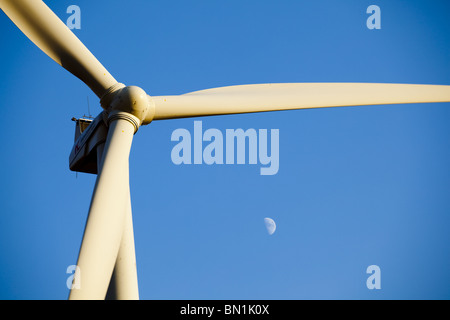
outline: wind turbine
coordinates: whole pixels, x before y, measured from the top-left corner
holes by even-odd
[[[54,13],[40,0],[0,0],[0,7],[27,37],[56,62],[84,82],[98,97],[103,110],[77,138],[70,156],[70,169],[77,171],[96,173],[97,177],[89,210],[88,217],[79,254],[75,279],[80,281],[80,288],[70,290],[70,299],[103,299],[107,297],[122,299],[139,299],[138,289],[129,184],[128,160],[134,135],[142,125],[146,125],[155,120],[297,109],[409,103],[450,102],[450,86],[401,84],[361,83],[300,83],[243,85],[210,89],[174,96],[149,96],[143,89],[119,83]]]

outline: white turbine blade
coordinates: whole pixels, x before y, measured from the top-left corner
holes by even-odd
[[[128,120],[117,119],[110,124],[108,134],[103,153],[103,158],[95,186],[77,265],[80,271],[80,277],[78,281],[80,288],[71,290],[69,299],[105,299],[106,294],[118,253],[122,238],[127,208],[129,203],[128,196],[129,184],[128,163],[130,150],[135,128]]]
[[[131,202],[129,187],[127,193],[127,206],[123,234],[112,277],[109,286],[106,298],[112,300],[139,300],[139,294],[137,276],[135,249],[134,238]]]
[[[21,31],[43,51],[55,61],[87,84],[96,95],[101,98],[108,88],[117,83],[117,82],[95,57],[58,17],[40,0],[0,0],[0,7],[5,13],[17,26]]]
[[[160,96],[152,97],[155,107],[155,114],[153,120],[170,119],[203,116],[246,113],[311,108],[392,104],[440,102],[450,102],[450,86],[438,85],[392,84],[370,83],[287,83],[285,84],[261,84],[233,86],[204,90],[176,96]]]

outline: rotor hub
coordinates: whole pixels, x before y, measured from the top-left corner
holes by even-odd
[[[118,119],[124,119],[130,121],[135,127],[135,133],[145,120],[145,124],[150,123],[153,118],[154,112],[154,104],[150,96],[148,96],[144,90],[136,86],[126,86],[120,83],[117,83],[108,89],[101,99],[100,102],[106,112],[108,125],[112,121]]]

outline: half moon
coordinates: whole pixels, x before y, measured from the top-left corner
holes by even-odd
[[[264,218],[264,221],[268,234],[271,235],[275,232],[276,229],[276,225],[274,220],[270,218]]]

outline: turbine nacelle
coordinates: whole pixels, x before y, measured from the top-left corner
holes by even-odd
[[[108,129],[105,120],[105,111],[103,111],[93,120],[89,123],[84,121],[83,124],[88,126],[81,132],[81,119],[76,119],[75,141],[69,157],[69,167],[71,171],[81,172],[94,174],[98,174],[97,159],[97,147],[105,142],[106,140]]]
[[[136,86],[128,86],[118,83],[108,90],[101,100],[101,105],[105,110],[98,115],[91,123],[83,122],[84,126],[88,125],[84,130],[80,131],[80,119],[77,119],[76,124],[77,128],[74,145],[69,156],[69,166],[71,171],[98,174],[97,146],[103,144],[106,140],[109,124],[113,121],[119,119],[123,119],[133,124],[136,133],[142,124],[147,124],[151,122],[155,113],[155,105],[151,97],[147,95],[144,90]]]

